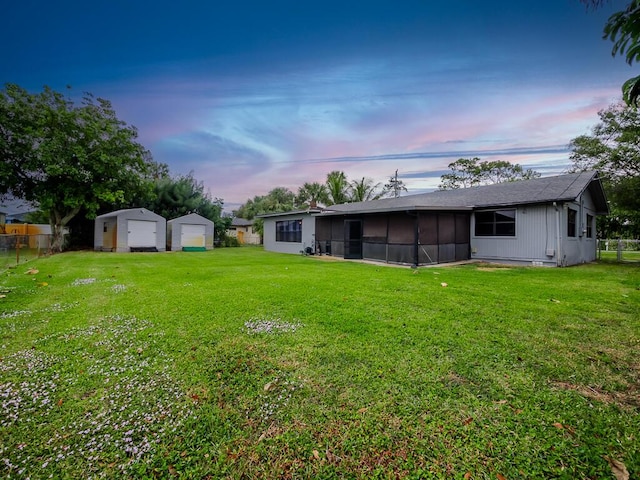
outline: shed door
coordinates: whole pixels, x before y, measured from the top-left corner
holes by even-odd
[[[181,246],[186,247],[205,247],[205,225],[189,224],[182,224],[181,233]]]
[[[156,247],[156,237],[157,221],[128,220],[128,240],[127,245],[130,247]]]

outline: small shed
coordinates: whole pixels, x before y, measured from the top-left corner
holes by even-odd
[[[193,213],[167,221],[167,249],[171,251],[184,250],[208,250],[213,249],[214,235],[214,222],[197,214]]]
[[[94,250],[118,252],[149,251],[166,251],[166,220],[161,216],[144,208],[133,208],[120,210],[101,215],[95,218],[94,243]]]

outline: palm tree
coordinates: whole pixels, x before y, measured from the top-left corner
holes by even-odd
[[[354,202],[361,202],[379,199],[381,197],[381,193],[379,190],[380,183],[373,183],[373,179],[362,177],[359,181],[355,180],[350,183],[351,199]]]
[[[318,204],[327,205],[329,201],[327,186],[316,182],[310,183],[306,182],[303,186],[299,188],[296,200],[299,206],[305,205],[313,208],[317,206]]]
[[[328,205],[345,203],[349,201],[349,185],[345,173],[341,171],[332,171],[327,176],[326,185],[328,192]]]

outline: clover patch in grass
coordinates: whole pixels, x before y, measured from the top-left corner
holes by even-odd
[[[250,335],[259,334],[274,334],[294,332],[304,324],[298,322],[294,323],[285,321],[280,318],[252,318],[244,323],[244,332]]]
[[[114,315],[101,319],[98,323],[48,336],[36,343],[36,348],[20,351],[6,357],[0,363],[0,475],[25,477],[32,476],[55,478],[59,474],[83,476],[134,476],[139,465],[152,462],[158,445],[175,434],[185,422],[195,418],[195,406],[172,374],[173,360],[157,342],[164,332],[158,332],[152,322],[132,316]]]
[[[74,280],[71,284],[72,286],[89,285],[94,283],[97,281],[96,278],[79,278]]]

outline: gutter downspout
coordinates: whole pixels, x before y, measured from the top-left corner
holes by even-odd
[[[555,210],[556,222],[556,263],[558,267],[562,266],[561,253],[561,246],[560,223],[560,214],[558,206],[554,200],[553,205]]]

